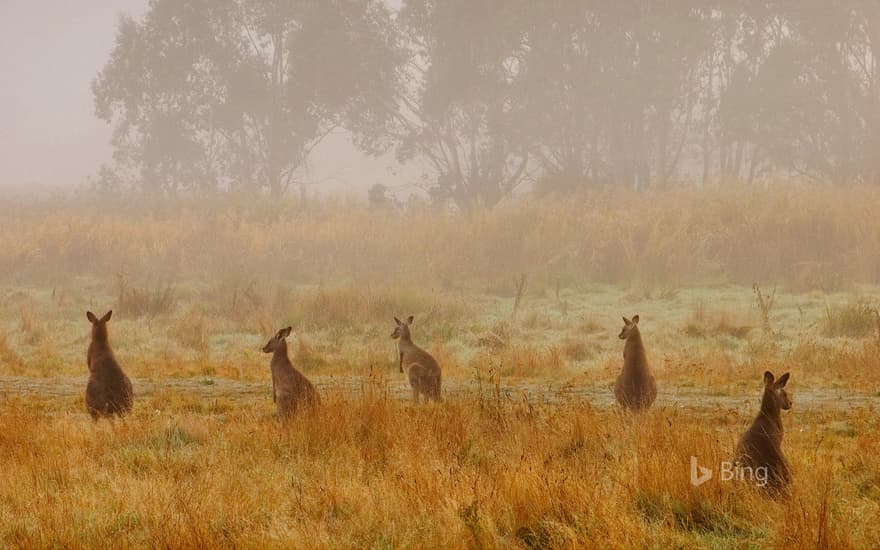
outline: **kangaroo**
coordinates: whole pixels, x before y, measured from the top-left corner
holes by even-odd
[[[406,322],[402,322],[395,316],[396,327],[390,337],[398,340],[399,362],[400,373],[404,373],[404,365],[406,365],[410,383],[413,391],[413,403],[419,403],[419,395],[423,395],[425,400],[432,399],[436,401],[441,401],[441,369],[438,363],[430,354],[413,343],[410,332],[410,325],[415,317],[409,316]]]
[[[772,493],[777,493],[787,488],[791,481],[789,466],[782,452],[783,427],[781,417],[781,410],[789,410],[792,402],[784,388],[791,373],[785,373],[776,381],[772,372],[766,371],[764,375],[764,389],[760,411],[750,427],[739,440],[736,450],[736,460],[739,465],[751,468],[754,474],[759,472],[756,468],[763,468],[766,472],[766,484],[761,486]]]
[[[283,420],[292,417],[301,407],[314,407],[320,403],[318,393],[308,379],[293,366],[288,356],[288,351],[286,339],[292,332],[292,327],[287,327],[278,331],[266,344],[262,349],[263,353],[273,353],[270,364],[273,402],[275,402],[278,417]]]
[[[618,403],[625,408],[637,411],[648,409],[654,402],[657,392],[656,383],[648,365],[645,351],[638,326],[640,316],[634,315],[631,321],[623,316],[624,326],[618,338],[625,340],[623,356],[624,362],[621,374],[617,377],[615,385],[615,395]]]
[[[91,311],[87,311],[87,318],[92,323],[91,340],[87,353],[87,365],[90,373],[86,389],[86,405],[89,413],[95,422],[102,417],[112,418],[115,414],[121,416],[126,414],[131,410],[133,399],[132,384],[116,360],[108,340],[107,323],[110,319],[112,314],[112,309],[99,319]]]

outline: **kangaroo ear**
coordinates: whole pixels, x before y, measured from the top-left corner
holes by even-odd
[[[280,338],[286,338],[290,335],[292,331],[292,328],[293,327],[289,326],[285,328],[280,330],[278,334]]]
[[[632,320],[633,324],[636,324],[636,326],[639,322],[639,315],[637,314],[633,316]]]
[[[626,325],[630,325],[631,324],[630,320],[625,317],[622,317],[623,320]]]
[[[395,316],[394,318],[394,322],[395,321],[397,325],[401,325],[402,324],[400,320]]]
[[[412,323],[414,319],[414,316],[412,315],[410,315],[407,320],[407,323],[408,325]]]
[[[110,310],[101,318],[101,322],[105,322],[105,323],[109,321],[112,315],[112,310]]]
[[[98,320],[94,313],[90,312],[92,311],[87,311],[86,316],[87,314],[87,319],[93,324],[98,322]]]
[[[765,385],[770,385],[774,383],[774,377],[773,373],[769,371],[765,371],[764,376],[764,381]]]
[[[776,383],[777,387],[781,388],[785,386],[790,376],[790,372],[786,372],[786,373],[779,377],[779,378]]]

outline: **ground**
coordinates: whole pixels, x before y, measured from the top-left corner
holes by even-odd
[[[158,546],[329,547],[575,547],[593,545],[658,548],[873,547],[880,545],[880,504],[880,329],[874,311],[880,299],[877,287],[844,285],[833,292],[778,289],[765,326],[754,288],[742,285],[684,286],[615,286],[583,282],[560,285],[529,281],[514,313],[515,288],[433,288],[262,283],[231,290],[200,282],[137,291],[112,278],[70,277],[53,286],[18,280],[0,287],[0,545],[31,547]],[[793,410],[783,413],[784,449],[794,472],[793,495],[785,500],[766,499],[748,483],[719,480],[718,469],[757,412],[766,369],[779,375],[790,370]],[[113,307],[109,339],[135,387],[135,411],[122,421],[92,423],[84,407],[89,308],[99,314]],[[292,323],[291,358],[322,392],[323,407],[282,427],[273,415],[268,357],[259,351],[270,333]],[[623,414],[614,403],[612,385],[622,363],[621,316],[637,314],[660,393],[651,412],[640,415]],[[443,368],[444,403],[412,406],[405,378],[396,369],[392,316],[415,315],[413,338],[436,355]],[[689,481],[691,456],[717,472],[712,480],[696,488]],[[761,288],[766,302],[774,288]]]

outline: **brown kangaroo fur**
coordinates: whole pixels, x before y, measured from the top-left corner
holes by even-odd
[[[419,403],[419,395],[423,395],[425,400],[432,399],[436,401],[441,401],[441,369],[438,363],[430,354],[413,343],[409,328],[414,318],[410,315],[405,323],[395,317],[396,327],[390,337],[398,339],[399,363],[400,372],[403,373],[406,366],[411,387],[413,391],[413,403]]]
[[[621,374],[617,377],[615,385],[615,395],[619,404],[625,408],[636,411],[648,409],[653,403],[657,393],[656,382],[650,371],[638,326],[640,316],[636,315],[630,320],[623,318],[625,324],[618,338],[625,340],[624,353],[624,362]]]
[[[278,417],[283,420],[291,417],[296,414],[297,410],[306,407],[314,407],[320,404],[318,393],[308,379],[293,366],[288,356],[288,351],[286,339],[292,331],[292,327],[287,327],[278,331],[267,343],[262,349],[263,353],[273,353],[270,365],[272,379],[273,397],[276,407]]]
[[[123,371],[115,358],[108,339],[107,324],[113,314],[111,309],[99,320],[91,311],[87,312],[87,318],[92,323],[91,340],[87,353],[87,364],[90,373],[86,389],[86,405],[89,413],[95,421],[102,417],[122,416],[131,410],[133,399],[132,387],[129,379]]]
[[[764,389],[760,411],[750,427],[743,435],[736,447],[736,459],[740,465],[752,468],[764,467],[767,471],[767,484],[764,488],[773,493],[787,489],[791,480],[789,467],[782,451],[783,427],[781,417],[781,410],[789,410],[792,402],[784,388],[791,373],[784,373],[778,380],[774,380],[774,374],[767,370],[764,374]]]

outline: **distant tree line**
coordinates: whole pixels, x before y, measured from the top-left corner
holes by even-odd
[[[152,0],[143,19],[121,18],[112,55],[92,84],[97,116],[113,124],[114,165],[101,171],[102,183],[126,182],[159,192],[207,189],[266,191],[276,198],[299,182],[311,151],[334,129],[349,131],[357,147],[370,154],[394,152],[401,163],[417,159],[430,168],[425,189],[437,201],[451,201],[463,210],[494,205],[526,182],[540,191],[564,191],[595,185],[662,186],[677,182],[712,183],[792,177],[830,183],[880,183],[880,2],[873,0],[710,0],[649,1],[405,0],[396,12],[381,0]]]

